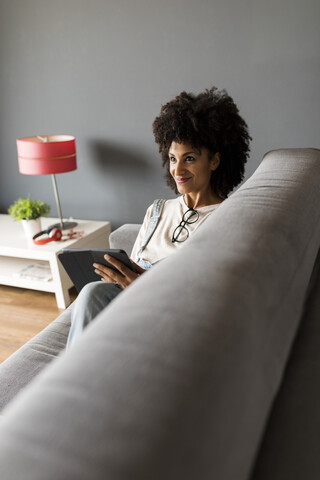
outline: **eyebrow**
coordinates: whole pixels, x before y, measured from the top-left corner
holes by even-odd
[[[191,154],[197,154],[197,152],[193,151],[189,151],[191,152],[187,152],[182,155],[182,157],[184,157]],[[174,154],[170,152],[169,151],[169,155],[175,156],[174,155]]]

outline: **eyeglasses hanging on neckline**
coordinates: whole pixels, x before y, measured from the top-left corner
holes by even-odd
[[[172,243],[178,242],[179,243],[184,242],[189,236],[189,231],[186,225],[189,225],[195,223],[199,218],[199,212],[191,208],[190,208],[183,214],[181,222],[179,224],[175,229],[172,236]]]

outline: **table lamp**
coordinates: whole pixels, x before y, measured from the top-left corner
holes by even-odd
[[[75,222],[65,222],[63,221],[55,174],[73,171],[77,168],[76,159],[75,137],[68,135],[49,135],[47,136],[38,136],[21,138],[17,140],[17,147],[19,167],[19,172],[23,174],[32,175],[42,175],[51,174],[56,203],[60,220],[60,224],[53,225],[63,230],[72,228],[78,224]]]

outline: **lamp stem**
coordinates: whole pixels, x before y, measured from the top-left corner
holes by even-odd
[[[51,175],[53,186],[55,197],[56,202],[58,210],[60,221],[60,225],[61,231],[63,228],[63,224],[61,208],[60,203],[57,186],[56,181],[55,174],[51,174]]]
[[[61,229],[62,230],[68,230],[77,225],[77,222],[73,221],[69,221],[63,222],[61,208],[60,203],[57,186],[55,175],[56,174],[51,174],[56,203],[57,205],[60,220],[60,224],[56,224],[51,226],[52,227],[57,227]]]

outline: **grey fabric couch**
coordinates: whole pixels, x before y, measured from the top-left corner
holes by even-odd
[[[320,260],[318,255],[320,240],[320,151],[315,149],[286,149],[269,152],[251,178],[220,207],[177,254],[159,263],[119,296],[99,316],[73,348],[65,353],[64,348],[69,326],[70,308],[46,329],[0,366],[0,395],[3,408],[0,423],[0,476],[1,480],[86,479],[247,480],[320,479],[319,439],[320,435]],[[129,250],[129,236],[137,234],[135,225],[114,232],[112,241]]]

